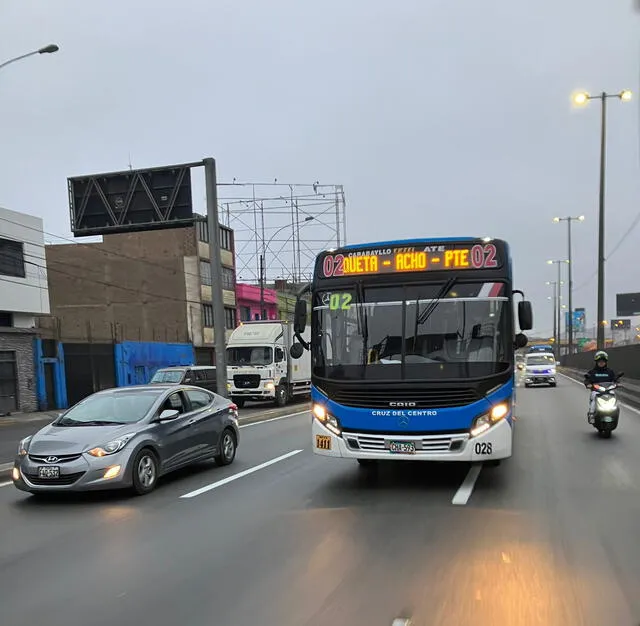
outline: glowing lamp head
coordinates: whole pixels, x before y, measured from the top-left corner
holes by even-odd
[[[620,95],[620,99],[623,101],[627,102],[632,100],[632,92],[629,90],[623,90]]]
[[[578,92],[573,95],[573,101],[575,105],[579,106],[583,106],[588,102],[589,98],[589,94],[586,92]]]

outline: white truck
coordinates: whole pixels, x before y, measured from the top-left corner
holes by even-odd
[[[310,351],[305,351],[301,359],[291,359],[289,350],[294,341],[293,323],[285,321],[254,321],[243,323],[232,332],[227,345],[227,374],[229,394],[238,407],[242,407],[247,400],[258,401],[272,401],[278,406],[283,406],[295,396],[309,396],[311,387],[311,362]],[[303,336],[307,342],[311,336],[308,330]]]

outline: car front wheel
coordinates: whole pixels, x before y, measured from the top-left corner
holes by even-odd
[[[158,464],[154,453],[148,449],[143,449],[137,455],[133,464],[133,490],[139,495],[145,495],[153,490],[156,485],[158,477]]]

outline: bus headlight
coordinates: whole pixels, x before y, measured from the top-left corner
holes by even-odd
[[[503,402],[493,406],[490,411],[475,418],[470,430],[470,437],[476,437],[484,433],[507,416],[509,412],[509,402]]]
[[[329,414],[321,404],[314,403],[312,410],[313,417],[321,422],[326,428],[337,436],[341,436],[341,429],[337,418]]]

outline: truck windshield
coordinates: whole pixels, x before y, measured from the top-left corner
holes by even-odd
[[[242,347],[231,347],[227,349],[227,365],[234,366],[245,366],[270,365],[273,361],[273,351],[271,347],[254,347],[244,346]]]
[[[555,359],[553,355],[545,354],[540,354],[538,355],[528,356],[526,360],[526,365],[555,365]]]
[[[315,293],[313,311],[313,367],[315,376],[332,379],[411,379],[483,377],[506,371],[513,361],[512,334],[509,299],[502,295],[505,285],[501,283],[456,283],[442,295],[443,285],[409,285],[402,287],[367,287]],[[434,300],[440,294],[442,299]]]

